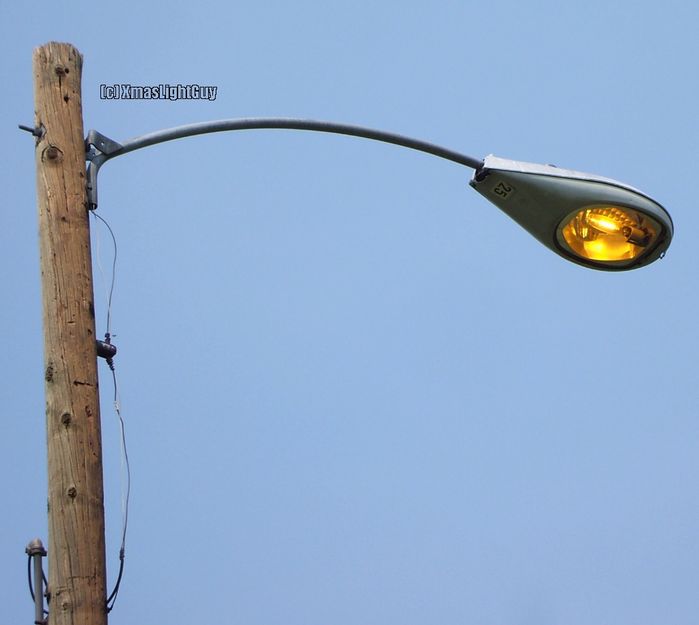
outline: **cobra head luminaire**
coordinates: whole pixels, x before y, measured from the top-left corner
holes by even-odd
[[[629,186],[611,179],[556,167],[503,159],[491,155],[482,160],[431,143],[385,131],[339,123],[289,118],[244,118],[195,123],[154,132],[119,143],[94,130],[88,132],[86,143],[89,148],[86,157],[90,162],[87,174],[88,206],[93,210],[97,208],[97,172],[105,162],[117,156],[152,145],[201,134],[256,129],[273,129],[306,130],[348,135],[390,143],[424,152],[475,169],[471,185],[548,247],[568,260],[590,268],[612,271],[628,270],[647,265],[662,256],[670,244],[673,233],[672,219],[664,208],[648,196]]]
[[[673,234],[673,225],[669,214],[660,204],[634,188],[614,180],[580,172],[555,167],[503,159],[490,155],[476,171],[471,181],[471,186],[522,226],[546,246],[570,261],[592,268],[611,271],[629,270],[646,265],[663,256],[669,245]]]

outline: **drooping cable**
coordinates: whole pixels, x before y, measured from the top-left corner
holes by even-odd
[[[125,424],[122,414],[118,380],[113,359],[116,349],[114,348],[113,353],[104,357],[112,375],[114,393],[113,398],[113,408],[118,419],[120,431],[121,465],[121,494],[122,524],[121,543],[119,553],[119,569],[114,588],[108,597],[106,603],[107,613],[113,609],[123,576],[125,555],[125,547],[128,523],[131,477],[130,465],[126,443]],[[103,344],[111,347],[111,314],[116,275],[116,267],[118,248],[115,235],[108,222],[100,215],[91,210],[92,215],[106,226],[111,238],[113,246],[113,254],[111,278],[107,292],[107,307],[105,340]],[[97,262],[104,283],[106,283],[98,249]],[[100,240],[97,236],[97,245]]]

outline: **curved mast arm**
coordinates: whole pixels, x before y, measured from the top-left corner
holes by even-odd
[[[97,173],[101,165],[110,159],[132,151],[160,143],[195,135],[238,130],[265,129],[286,129],[314,131],[355,136],[397,145],[427,153],[475,169],[482,167],[482,160],[424,141],[393,133],[359,126],[322,121],[287,118],[242,118],[195,123],[158,131],[130,139],[120,143],[113,141],[93,130],[89,131],[86,141],[88,149],[87,159],[91,161],[88,170],[88,197],[89,209],[94,210],[97,206]]]

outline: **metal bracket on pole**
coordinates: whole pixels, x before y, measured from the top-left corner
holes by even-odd
[[[85,140],[86,158],[89,162],[87,170],[87,188],[88,210],[95,210],[97,207],[97,176],[100,166],[112,155],[113,155],[124,147],[120,144],[95,130],[90,130]]]
[[[90,148],[93,147],[103,154],[108,155],[113,154],[122,148],[122,145],[93,129],[94,130],[89,130],[86,140],[86,150],[88,153],[87,160],[92,160],[89,155]]]

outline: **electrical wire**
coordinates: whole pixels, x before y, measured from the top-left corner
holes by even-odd
[[[119,589],[123,574],[125,554],[125,547],[128,524],[129,505],[131,477],[128,453],[126,443],[125,428],[125,424],[121,413],[118,382],[116,372],[113,363],[108,362],[112,375],[114,387],[114,409],[119,421],[120,429],[121,453],[121,465],[122,475],[127,478],[121,482],[126,487],[122,492],[122,534],[119,555],[120,564],[117,578],[114,589],[107,599],[107,611],[110,612],[114,605]]]
[[[94,211],[91,211],[91,214],[105,225],[111,237],[113,248],[112,272],[111,275],[110,286],[107,292],[107,305],[106,328],[107,334],[111,335],[111,315],[113,295],[115,286],[118,248],[115,235],[109,223],[100,215]],[[104,271],[101,264],[101,259],[99,251],[99,236],[96,237],[97,249],[97,263],[104,285],[107,282],[105,278]]]
[[[130,465],[126,442],[125,423],[122,415],[118,380],[113,360],[110,356],[106,361],[112,375],[114,393],[113,398],[113,407],[119,423],[120,432],[121,462],[121,492],[122,524],[121,543],[119,553],[119,569],[114,588],[106,602],[106,609],[108,613],[112,610],[118,594],[124,571],[125,547],[128,524],[131,478]],[[107,294],[107,308],[105,342],[111,343],[111,315],[116,276],[116,268],[118,248],[115,235],[108,222],[100,215],[91,210],[91,214],[105,225],[111,237],[113,248],[113,258],[110,284]],[[104,272],[100,261],[99,248],[99,238],[97,236],[97,263],[105,285]]]

